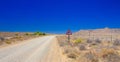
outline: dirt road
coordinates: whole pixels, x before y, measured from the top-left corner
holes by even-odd
[[[60,58],[60,55],[58,49],[57,51],[52,53],[51,51],[55,50],[54,51],[58,48],[55,46],[57,46],[56,43],[55,36],[47,36],[43,37],[37,38],[31,40],[27,40],[26,42],[14,45],[8,47],[0,48],[0,62],[56,62],[56,60],[55,61],[51,61],[57,58],[55,58],[51,60],[50,58],[54,57],[56,56],[54,55],[59,55],[57,56],[55,57],[57,57],[59,56]],[[64,61],[60,61],[63,59],[58,58],[58,61],[57,62],[62,62]]]

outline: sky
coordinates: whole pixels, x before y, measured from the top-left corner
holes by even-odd
[[[112,28],[120,28],[120,0],[0,0],[0,31],[20,32],[34,32],[38,31],[50,33],[64,33],[69,29],[70,29],[74,32],[75,32],[82,29],[94,29],[107,27]]]

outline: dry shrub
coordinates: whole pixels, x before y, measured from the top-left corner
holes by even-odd
[[[70,46],[66,46],[68,47],[62,49],[64,49],[63,52],[64,50],[63,54],[67,55],[67,57],[72,59],[76,59],[80,53],[79,52],[78,50]]]
[[[97,43],[101,43],[101,40],[100,39],[96,39],[95,42]]]
[[[23,36],[17,36],[14,38],[19,39],[23,38],[21,37]]]
[[[88,38],[86,42],[88,43],[92,43],[93,41],[89,39]]]
[[[13,42],[9,41],[4,42],[7,44],[11,44]]]
[[[89,47],[92,48],[99,46],[98,45],[98,44],[94,42],[94,43],[89,44]]]
[[[116,52],[114,49],[104,48],[101,50],[102,56],[109,54],[117,53]]]
[[[113,43],[113,45],[117,46],[120,45],[120,40],[116,39]]]
[[[120,56],[116,54],[112,53],[110,53],[108,54],[103,56],[104,61],[103,59],[103,61],[106,62],[120,62]]]
[[[0,37],[0,41],[4,41],[6,39],[4,37]]]
[[[120,55],[113,49],[104,49],[102,53],[103,62],[120,62]]]
[[[4,44],[3,43],[3,41],[0,41],[0,45]]]
[[[57,39],[60,46],[63,47],[70,44],[68,42],[67,40],[67,37],[65,36],[57,36]]]
[[[78,53],[78,50],[73,47],[69,46],[67,46],[63,48],[64,52],[64,54],[68,54],[72,52]]]
[[[86,46],[83,44],[79,44],[81,45],[78,45],[79,50],[86,50]]]
[[[97,56],[90,52],[88,53],[86,53],[85,56],[87,61],[92,62],[99,62],[99,60]]]
[[[91,53],[97,56],[98,57],[104,57],[104,55],[115,54],[117,54],[116,50],[111,48],[103,48],[99,49],[95,48],[97,49],[90,50],[90,54]]]
[[[0,37],[0,45],[2,45],[5,40],[5,38],[4,37]]]
[[[69,43],[64,43],[68,41],[64,40],[68,38],[62,37],[59,38],[59,39],[61,42],[58,43],[65,46],[63,48],[64,53],[68,58],[75,59],[73,62],[120,62],[120,56],[118,52],[117,53],[118,47],[119,46],[113,46],[116,45],[120,45],[120,41],[119,40],[115,40],[115,42],[113,44],[115,45],[111,46],[107,46],[102,44],[103,42],[101,40],[97,39],[94,41],[93,41],[89,39],[85,42],[87,43],[83,42],[83,39],[79,39],[81,38],[74,40],[73,39],[73,44],[76,46],[70,46]],[[75,49],[75,47],[78,47],[78,50]],[[90,46],[89,47],[89,48],[86,47]],[[62,38],[62,41],[61,40]]]
[[[84,51],[86,52],[81,52],[81,56],[80,54],[76,61],[77,62],[99,62],[99,59],[93,52],[89,51]]]
[[[67,46],[63,48],[63,54],[67,54],[71,52],[72,48],[71,50],[71,47]]]
[[[93,43],[90,45],[94,46],[98,44],[97,43]]]
[[[117,51],[111,48],[103,48],[101,49],[99,50],[101,51],[94,50],[96,49],[91,50],[87,50],[89,51],[85,53],[80,53],[84,55],[82,57],[78,57],[80,58],[76,61],[78,62],[82,62],[80,61],[87,62],[120,62],[120,55],[116,52]]]
[[[66,41],[63,41],[59,42],[59,45],[62,47],[68,44]]]
[[[69,53],[68,55],[67,53],[67,57],[73,59],[75,59],[79,56],[75,53]]]

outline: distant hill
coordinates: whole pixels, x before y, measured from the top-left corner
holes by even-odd
[[[81,30],[73,34],[74,37],[79,38],[77,37],[90,38],[92,37],[97,38],[106,38],[104,37],[110,38],[111,37],[118,38],[120,34],[120,29],[112,29],[108,28],[105,28],[101,29],[91,29],[85,30]]]

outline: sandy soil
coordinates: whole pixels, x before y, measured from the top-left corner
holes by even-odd
[[[61,48],[58,44],[59,43],[55,41],[59,41],[55,38],[53,40],[53,44],[54,45],[50,46],[50,49],[49,54],[48,52],[46,56],[44,56],[44,59],[40,62],[44,62],[44,60],[47,60],[45,62],[68,62],[67,58],[63,53],[62,49]]]
[[[55,36],[47,36],[43,37],[32,39],[22,43],[13,45],[8,47],[0,48],[0,62],[66,62],[66,60],[64,56],[63,54],[62,56],[61,49],[59,47]]]

